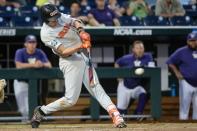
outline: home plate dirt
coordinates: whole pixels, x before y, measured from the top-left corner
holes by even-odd
[[[29,124],[25,124],[11,123],[13,124],[7,123],[0,123],[0,131],[197,131],[197,123],[145,123],[147,124],[141,123],[136,123],[128,124],[128,127],[123,129],[118,129],[111,126],[113,125],[109,124],[47,124],[43,124],[37,129],[32,129],[30,125]]]

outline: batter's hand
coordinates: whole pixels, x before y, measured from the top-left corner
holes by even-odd
[[[5,79],[1,79],[0,82],[0,102],[1,104],[4,100],[5,95],[4,94],[4,87],[6,86],[6,82]]]
[[[91,44],[90,41],[84,41],[81,46],[81,48],[87,48],[85,49],[90,48],[91,48]]]
[[[92,41],[91,40],[89,33],[88,33],[84,31],[83,31],[79,33],[80,39],[81,37],[82,42],[88,41]]]

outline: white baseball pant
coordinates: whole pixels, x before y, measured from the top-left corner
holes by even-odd
[[[65,95],[61,98],[45,106],[42,106],[41,109],[45,114],[49,114],[56,111],[65,109],[66,108],[73,106],[77,101],[79,97],[81,91],[82,83],[83,82],[85,86],[91,95],[95,97],[104,109],[108,110],[107,107],[112,104],[113,104],[111,100],[107,94],[105,92],[100,84],[96,73],[94,69],[94,79],[95,85],[93,88],[89,86],[88,68],[87,63],[88,65],[88,60],[86,56],[82,53],[78,54],[76,53],[71,56],[66,58],[60,58],[59,64],[61,72],[62,71],[63,72],[65,81]]]
[[[28,120],[29,109],[28,100],[28,90],[29,86],[27,82],[20,81],[16,80],[14,80],[14,92],[17,104],[18,110],[21,114],[24,120]]]
[[[179,119],[182,120],[188,120],[190,107],[191,101],[193,106],[193,111],[192,118],[193,120],[197,120],[197,87],[194,87],[191,85],[185,80],[180,80],[179,83],[179,102],[180,100],[179,109]]]
[[[145,89],[141,86],[137,86],[133,89],[128,89],[128,88],[124,86],[124,84],[123,80],[118,83],[117,94],[117,108],[120,109],[124,110],[127,109],[130,102],[131,98],[136,99],[138,99],[140,94],[142,93],[146,93]]]

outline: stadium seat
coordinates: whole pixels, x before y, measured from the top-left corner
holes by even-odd
[[[183,5],[183,7],[186,11],[189,10],[196,10],[197,6],[196,8],[196,5]]]
[[[196,5],[184,5],[185,11],[186,11],[186,15],[190,16],[195,17],[197,16],[197,9]]]
[[[186,13],[186,15],[193,17],[197,17],[197,10],[187,10]]]
[[[0,13],[0,18],[2,18],[2,22],[6,22],[8,26],[9,24],[10,26],[11,17],[5,16],[5,14]]]
[[[169,25],[169,23],[168,19],[160,16],[148,16],[144,18],[144,24],[148,26],[165,26]]]
[[[120,21],[122,26],[143,26],[143,23],[138,17],[134,16],[122,16],[121,18],[120,16]]]
[[[12,25],[16,27],[30,27],[34,26],[34,24],[31,17],[27,16],[26,17],[18,16],[14,16],[16,17],[12,17],[11,22],[12,20]]]
[[[6,21],[3,17],[0,17],[0,27],[9,27],[9,23],[7,22]]]
[[[0,7],[0,15],[5,18],[9,19],[9,18],[14,16],[17,15],[18,11],[18,9],[16,8],[14,8],[10,6],[2,6],[4,7]]]
[[[81,14],[83,15],[87,15],[91,9],[91,7],[89,6],[81,6]]]
[[[39,13],[39,8],[36,6],[23,6],[25,7],[21,7],[20,10],[20,16],[28,16],[38,19]]]
[[[33,24],[37,26],[40,26],[41,23],[39,22],[41,21],[40,18],[39,8],[36,6],[25,6],[20,8],[20,12],[19,16],[26,17],[31,17],[32,19]]]
[[[172,25],[178,26],[191,25],[193,24],[193,19],[189,16],[175,16],[177,17],[172,17],[170,20]]]
[[[88,5],[93,8],[96,8],[96,5],[94,0],[88,0]]]
[[[193,20],[193,26],[197,26],[197,18]]]
[[[10,6],[0,6],[0,16],[2,19],[3,20],[1,24],[2,24],[1,27],[6,26],[4,25],[9,26],[10,26],[10,22],[12,17],[16,16],[18,12],[18,9],[16,8],[14,8]],[[5,22],[8,24],[3,24]]]
[[[62,5],[61,5],[59,6],[58,7],[59,11],[66,14],[69,14],[70,11],[69,8],[66,7]]]
[[[0,6],[0,13],[3,13],[7,11],[12,11],[14,9],[10,6]]]

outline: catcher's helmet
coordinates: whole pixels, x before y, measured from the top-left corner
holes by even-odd
[[[61,15],[61,14],[58,10],[56,6],[52,4],[45,4],[47,5],[43,5],[40,9],[41,15],[41,20],[42,18],[43,22],[48,23],[49,21],[53,21],[58,19]]]

